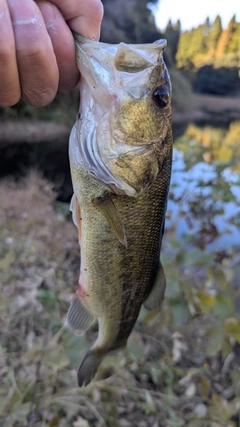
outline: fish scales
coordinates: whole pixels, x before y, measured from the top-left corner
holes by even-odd
[[[68,324],[77,333],[84,333],[97,317],[99,325],[98,338],[86,355],[79,369],[78,376],[79,386],[86,385],[92,380],[103,357],[112,351],[124,347],[136,321],[143,302],[147,309],[158,309],[164,295],[165,278],[160,259],[160,253],[171,173],[172,153],[171,114],[170,95],[171,89],[169,76],[162,58],[162,51],[165,42],[161,40],[157,45],[110,45],[89,41],[77,36],[78,64],[82,75],[80,115],[71,133],[69,153],[74,193],[72,208],[74,221],[78,227],[81,250],[81,260],[79,286],[68,313]]]
[[[164,223],[166,194],[168,186],[168,179],[171,169],[171,162],[169,161],[164,165],[163,174],[166,178],[158,177],[149,191],[136,200],[136,203],[129,199],[123,202],[124,208],[121,212],[123,217],[129,221],[126,232],[128,236],[129,246],[129,254],[125,253],[119,260],[119,280],[122,285],[122,292],[121,327],[116,341],[122,342],[126,344],[127,339],[137,319],[142,304],[146,299],[150,292],[155,281],[158,269],[162,234]],[[159,218],[164,219],[159,222]],[[144,231],[142,225],[144,223]]]

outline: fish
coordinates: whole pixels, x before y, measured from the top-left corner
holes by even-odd
[[[89,384],[96,375],[98,367],[105,356],[117,350],[125,348],[142,306],[149,310],[159,309],[164,297],[166,279],[160,259],[160,255],[172,166],[171,84],[169,74],[163,58],[163,52],[166,46],[166,40],[162,39],[150,44],[111,44],[89,40],[75,33],[76,59],[81,76],[80,83],[80,104],[78,116],[70,134],[69,149],[70,168],[73,186],[73,196],[70,208],[77,228],[80,247],[80,274],[77,290],[71,301],[67,317],[68,325],[73,332],[80,335],[84,334],[97,319],[98,323],[98,337],[86,354],[78,370],[78,383],[80,387]]]

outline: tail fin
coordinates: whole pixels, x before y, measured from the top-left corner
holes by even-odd
[[[78,381],[79,387],[88,385],[94,377],[97,371],[97,369],[102,360],[105,355],[106,354],[99,356],[94,352],[95,351],[90,349],[86,354],[79,368],[78,373]]]

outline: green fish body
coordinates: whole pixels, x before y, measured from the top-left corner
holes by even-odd
[[[113,45],[86,40],[77,35],[77,62],[81,73],[80,92],[81,96],[79,116],[71,133],[69,153],[74,193],[72,203],[73,219],[77,226],[81,251],[81,261],[79,285],[68,312],[68,324],[75,333],[83,334],[97,318],[99,326],[98,338],[86,355],[78,371],[78,381],[80,386],[88,384],[95,375],[99,364],[108,353],[124,347],[137,319],[142,303],[148,309],[158,309],[164,296],[166,282],[160,259],[160,253],[171,173],[172,154],[171,107],[171,88],[170,79],[162,56],[165,45],[164,40],[144,45]]]

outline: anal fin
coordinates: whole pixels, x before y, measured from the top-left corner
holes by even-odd
[[[144,307],[149,310],[155,310],[159,308],[163,300],[166,286],[166,280],[163,268],[161,262],[159,262],[159,266],[156,278],[152,289],[148,297],[147,298],[144,303]]]
[[[107,221],[110,227],[115,234],[118,238],[121,243],[127,248],[127,239],[125,229],[119,214],[111,198],[106,194],[106,195],[97,198],[92,201],[93,205],[101,212]]]
[[[72,300],[68,311],[67,317],[67,321],[70,328],[75,334],[81,335],[85,333],[93,323],[95,318],[94,317],[91,312],[87,309],[82,300],[76,295],[75,295]]]

